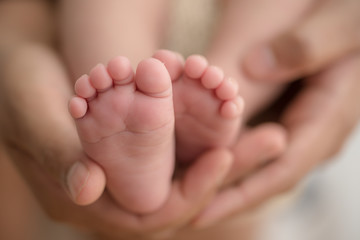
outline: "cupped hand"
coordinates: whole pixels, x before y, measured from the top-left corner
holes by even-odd
[[[358,98],[360,91],[360,54],[357,53],[339,61],[322,72],[306,80],[306,85],[300,94],[285,112],[281,121],[288,130],[287,150],[281,156],[255,171],[237,184],[223,190],[197,219],[194,224],[203,227],[240,213],[250,208],[265,202],[271,198],[295,187],[308,172],[337,153],[345,142],[346,138],[356,124],[360,116],[360,110],[357,106]],[[248,172],[252,168],[260,166],[255,163],[247,167]],[[239,158],[239,153],[234,162],[242,162],[245,160]],[[279,131],[273,132],[273,136],[281,136]],[[242,151],[236,145],[234,152]],[[241,173],[245,170],[237,170]]]
[[[360,29],[358,9],[360,9],[360,2],[351,0],[342,1],[332,0],[327,0],[316,4],[309,15],[305,15],[296,27],[287,31],[268,43],[262,45],[250,50],[243,63],[243,69],[249,78],[258,82],[264,82],[277,84],[289,82],[304,77],[302,90],[289,105],[281,117],[280,123],[286,129],[287,135],[286,149],[283,154],[274,154],[272,159],[259,157],[257,161],[249,163],[243,158],[241,144],[235,146],[234,150],[235,156],[234,167],[231,171],[231,179],[233,184],[223,190],[208,207],[193,223],[197,226],[207,226],[247,210],[295,187],[306,174],[326,160],[334,156],[341,148],[350,132],[357,123],[360,116],[360,110],[356,105],[360,91],[360,60],[358,34]],[[271,127],[271,131],[274,141],[280,143],[283,129]],[[282,146],[278,144],[273,146]]]
[[[106,179],[103,171],[100,166],[86,158],[81,147],[74,124],[67,110],[67,103],[71,93],[66,74],[53,51],[45,47],[33,44],[26,44],[17,47],[6,56],[7,62],[2,66],[1,97],[1,139],[5,146],[6,150],[24,177],[44,209],[52,218],[104,235],[119,237],[143,235],[150,236],[171,232],[184,225],[202,208],[212,196],[225,177],[230,167],[232,160],[232,156],[227,150],[219,149],[206,153],[195,161],[193,165],[186,170],[182,178],[174,180],[168,200],[162,208],[152,214],[140,216],[128,212],[114,202],[105,189]]]
[[[26,178],[41,205],[49,216],[55,220],[79,227],[87,231],[111,238],[118,238],[125,239],[133,237],[139,237],[154,238],[173,234],[189,222],[207,203],[215,193],[216,189],[222,181],[226,174],[231,164],[232,159],[230,153],[224,150],[215,150],[200,157],[186,172],[183,178],[173,182],[170,194],[168,199],[164,205],[154,213],[142,216],[137,215],[126,211],[113,200],[106,190],[97,201],[90,205],[84,206],[80,206],[71,201],[60,186],[58,182],[48,175],[46,171],[33,159],[28,159],[24,156],[18,155],[15,160],[22,173]]]

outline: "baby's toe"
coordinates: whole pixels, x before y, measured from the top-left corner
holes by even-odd
[[[156,97],[163,97],[171,95],[171,81],[170,76],[166,68],[163,63],[158,60],[154,58],[150,58],[140,62],[137,68],[136,73],[135,80],[137,88],[142,92],[149,95]]]
[[[164,64],[168,71],[172,81],[174,81],[178,79],[181,75],[183,71],[183,68],[184,60],[180,54],[167,50],[158,50],[153,56],[153,58],[160,60]]]
[[[235,98],[238,94],[239,88],[238,84],[235,79],[231,78],[225,78],[220,85],[220,86],[217,87],[215,91],[217,97],[222,100],[229,100]]]
[[[82,75],[75,83],[75,93],[80,97],[87,99],[93,98],[96,94],[96,90],[91,84],[88,75]]]
[[[188,57],[185,63],[184,70],[187,76],[194,79],[199,79],[203,75],[205,71],[208,66],[208,64],[207,60],[203,56],[197,55],[193,55],[189,57]]]
[[[115,84],[120,85],[124,85],[130,83],[133,79],[133,72],[130,61],[125,57],[120,56],[111,60],[108,64],[107,68],[110,75],[114,81]]]
[[[244,106],[244,102],[242,98],[238,96],[235,99],[226,101],[221,105],[220,110],[220,115],[225,118],[230,119],[238,117],[243,113]]]
[[[207,89],[214,89],[218,87],[224,80],[224,75],[223,71],[219,68],[214,66],[209,66],[205,71],[201,79],[201,82],[203,86]]]
[[[86,100],[84,98],[76,97],[76,96],[72,98],[71,99],[69,102],[69,111],[72,117],[76,119],[82,118],[86,113],[88,108]]]
[[[93,68],[90,73],[90,82],[95,89],[99,92],[103,92],[110,88],[113,84],[113,80],[112,79],[107,71],[107,70],[103,64],[99,64]]]

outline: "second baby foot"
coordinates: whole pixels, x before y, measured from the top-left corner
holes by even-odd
[[[188,161],[193,160],[205,150],[215,147],[229,147],[235,140],[239,132],[242,110],[243,112],[243,101],[238,95],[238,86],[236,81],[225,77],[221,69],[214,66],[209,66],[206,59],[204,57],[197,55],[190,56],[186,61],[184,67],[175,53],[166,50],[162,50],[153,55],[164,63],[172,77],[173,84],[175,116],[176,156],[179,161]],[[182,71],[182,76],[179,72]]]
[[[173,135],[174,123],[174,113],[171,81],[168,71],[159,60],[152,58],[140,62],[134,75],[128,58],[118,57],[109,62],[107,67],[100,64],[93,68],[89,75],[85,75],[79,78],[75,85],[75,91],[77,95],[70,100],[69,107],[70,112],[75,120],[79,135],[84,151],[90,159],[94,160],[103,167],[107,178],[107,188],[115,200],[127,209],[137,213],[149,213],[160,207],[166,199],[168,194],[173,170],[174,156],[174,139]]]

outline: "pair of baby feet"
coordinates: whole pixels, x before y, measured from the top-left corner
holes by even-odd
[[[69,109],[72,116],[75,120],[78,132],[84,151],[89,158],[95,161],[103,167],[107,178],[107,188],[115,200],[126,209],[138,213],[148,213],[155,210],[161,206],[167,198],[171,182],[175,161],[190,161],[206,150],[214,147],[229,146],[233,143],[239,131],[242,109],[242,100],[238,95],[237,83],[230,78],[226,78],[220,68],[209,66],[205,58],[197,55],[190,56],[185,63],[179,54],[164,50],[160,50],[151,58],[141,61],[134,73],[128,59],[124,57],[117,57],[110,61],[106,67],[100,64],[93,68],[89,75],[84,75],[77,80],[75,84],[76,96],[70,100]]]

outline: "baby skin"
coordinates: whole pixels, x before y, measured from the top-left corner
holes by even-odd
[[[155,57],[140,61],[134,74],[128,59],[124,57],[117,57],[110,61],[107,66],[100,64],[94,67],[88,75],[84,75],[75,82],[75,96],[69,101],[69,110],[76,123],[78,134],[83,146],[84,151],[89,158],[95,161],[103,167],[107,178],[107,188],[116,202],[129,211],[140,214],[144,214],[152,212],[159,208],[166,200],[168,195],[175,162],[175,146],[174,129],[176,128],[177,153],[182,160],[191,160],[207,148],[231,144],[234,140],[240,124],[240,117],[242,106],[241,100],[237,95],[237,88],[233,81],[225,78],[219,69],[208,66],[206,60],[199,56],[188,57],[184,67],[182,61],[178,54],[164,50],[156,52]]]
[[[238,82],[225,76],[223,72],[220,68],[213,66],[209,66],[207,61],[204,57],[197,55],[193,55],[187,58],[184,68],[181,60],[176,61],[174,58],[181,59],[180,56],[166,50],[160,50],[153,56],[163,62],[169,71],[177,75],[171,76],[173,83],[174,106],[175,116],[176,160],[182,162],[187,162],[193,160],[203,152],[208,149],[216,147],[229,147],[234,141],[239,133],[240,121],[240,116],[243,110],[243,102],[242,98],[238,96]],[[177,72],[175,69],[183,69],[182,73]]]

